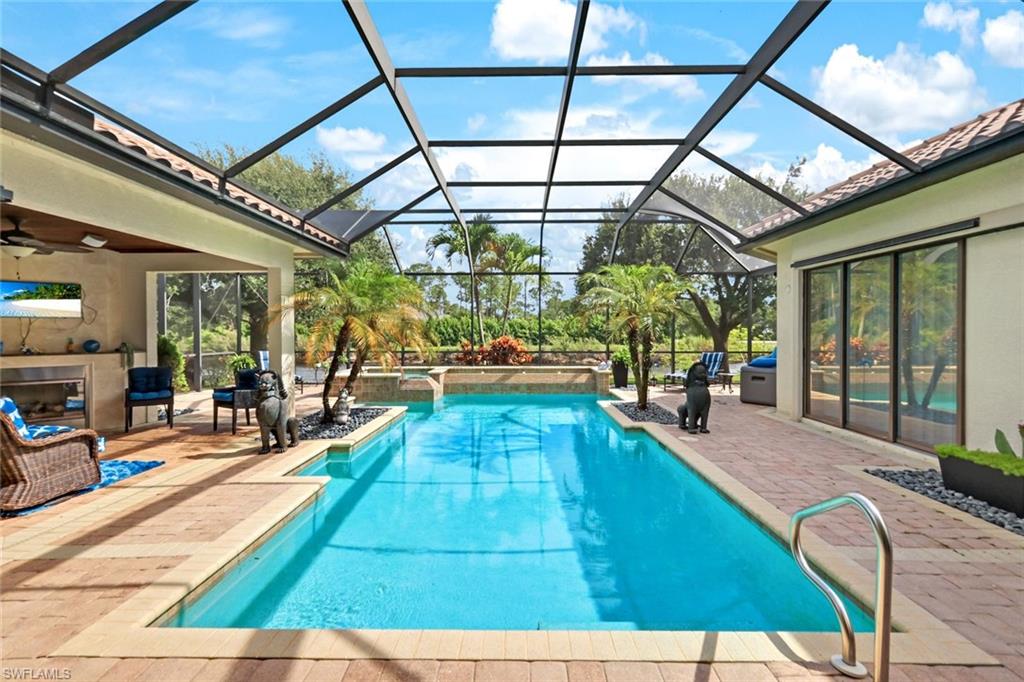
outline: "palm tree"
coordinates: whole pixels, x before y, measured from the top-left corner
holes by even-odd
[[[325,423],[333,419],[330,394],[340,364],[350,345],[354,347],[355,353],[345,387],[350,391],[364,363],[372,357],[388,368],[395,362],[394,347],[403,345],[421,353],[428,347],[422,309],[422,292],[413,281],[370,260],[356,260],[349,266],[344,276],[334,271],[328,272],[326,284],[295,293],[295,300],[298,307],[314,311],[316,316],[307,339],[307,353],[310,358],[330,360],[322,395]]]
[[[506,273],[518,273],[530,271],[531,262],[542,254],[541,248],[520,235],[511,233],[497,235],[486,245],[487,249],[481,260],[482,269]],[[513,274],[509,274],[506,278],[506,292],[502,315],[501,336],[506,335],[512,302],[514,278]]]
[[[476,272],[481,269],[481,263],[488,246],[499,233],[491,223],[491,217],[486,214],[477,214],[467,225],[471,258],[472,271]],[[456,256],[467,257],[466,235],[457,221],[446,226],[426,242],[427,253],[432,259],[437,249],[442,249],[447,263],[450,265]],[[480,342],[485,342],[480,305],[479,283],[475,277],[471,279],[470,294],[475,311],[477,326],[480,333]]]
[[[631,360],[631,366],[638,395],[638,409],[647,409],[652,349],[657,329],[668,323],[673,315],[680,314],[685,287],[668,265],[607,265],[594,272],[581,276],[582,284],[586,289],[582,299],[584,304],[597,308],[608,308],[610,315],[610,333],[617,337],[625,337]]]

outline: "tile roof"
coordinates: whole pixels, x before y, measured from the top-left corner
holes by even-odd
[[[96,118],[93,123],[93,130],[136,152],[210,188],[217,189],[219,185],[219,177],[177,154],[149,141],[138,134],[104,120]],[[225,188],[226,193],[230,198],[271,217],[292,230],[299,231],[332,247],[337,247],[342,244],[338,238],[308,223],[303,224],[301,216],[270,203],[232,182],[227,182]]]
[[[926,168],[930,164],[965,151],[1024,126],[1024,100],[1018,100],[982,114],[905,150],[903,154]],[[803,200],[800,204],[813,213],[819,211],[841,201],[876,188],[892,180],[910,174],[907,170],[890,160],[884,160]],[[749,238],[757,237],[782,227],[802,217],[795,211],[787,208],[741,230]]]

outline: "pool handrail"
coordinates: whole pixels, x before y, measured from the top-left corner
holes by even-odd
[[[855,506],[865,515],[872,527],[876,540],[877,576],[874,621],[875,627],[873,674],[875,682],[888,682],[890,651],[891,611],[893,548],[890,534],[881,514],[872,501],[860,493],[850,492],[818,503],[799,510],[792,515],[789,530],[791,551],[802,572],[829,600],[839,621],[842,640],[842,654],[832,656],[831,663],[838,670],[849,677],[862,678],[868,674],[865,666],[857,661],[855,637],[852,625],[845,606],[838,595],[810,565],[804,553],[800,540],[800,532],[803,521],[816,515],[849,505]]]

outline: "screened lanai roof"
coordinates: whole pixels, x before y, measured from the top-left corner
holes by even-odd
[[[425,260],[424,245],[443,225],[487,213],[499,230],[520,233],[546,249],[545,271],[576,271],[581,245],[612,224],[608,262],[622,258],[620,244],[656,223],[679,225],[678,240],[656,257],[685,273],[762,271],[771,264],[742,252],[749,239],[829,208],[805,197],[878,163],[897,169],[888,180],[935,175],[960,155],[919,156],[898,151],[998,103],[1019,98],[1019,61],[1012,43],[1019,10],[998,5],[954,6],[943,3],[596,2],[592,1],[225,3],[207,0],[158,3],[3,3],[3,108],[131,150],[195,184],[198,190],[244,206],[344,254],[349,244],[373,232],[385,233],[400,270]],[[248,187],[239,174],[259,168],[275,150],[295,155],[321,151],[348,173],[351,188],[321,205],[298,210]],[[680,177],[705,178],[727,175],[761,198],[758,214],[735,220],[724,218]],[[210,164],[200,152],[225,143],[248,152],[227,169]],[[1015,129],[999,131],[988,143],[1020,136]],[[366,210],[338,210],[356,195]],[[444,265],[453,273],[473,266],[457,260]],[[853,192],[878,191],[878,183]]]

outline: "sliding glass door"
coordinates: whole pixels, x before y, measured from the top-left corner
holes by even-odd
[[[809,270],[805,276],[805,416],[927,450],[942,442],[959,442],[961,435],[961,325],[963,292],[963,242],[956,241]]]
[[[899,254],[899,327],[898,331],[899,389],[897,436],[900,441],[927,447],[940,443],[957,441],[959,400],[959,347],[960,243],[949,243]]]
[[[886,438],[890,437],[892,388],[890,331],[892,324],[892,258],[888,255],[848,264],[847,272],[848,288],[846,311],[847,347],[847,425],[851,428]]]
[[[807,297],[807,347],[805,375],[809,380],[806,392],[806,411],[808,415],[820,420],[840,424],[842,416],[841,393],[841,373],[843,349],[841,328],[842,314],[842,266],[838,265],[811,271],[808,276]]]

